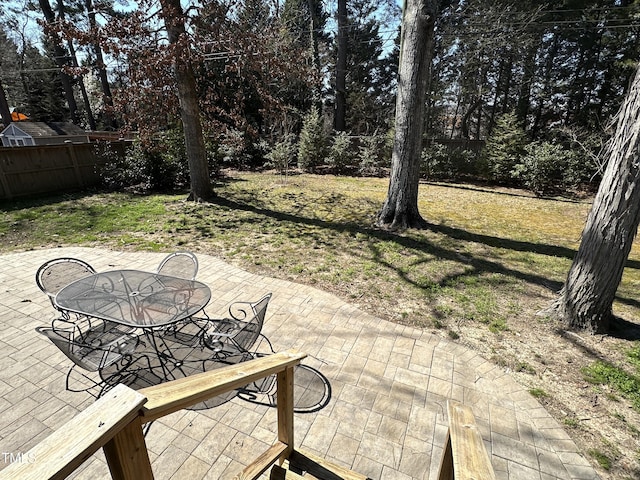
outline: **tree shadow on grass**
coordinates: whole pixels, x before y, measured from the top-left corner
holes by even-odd
[[[640,340],[640,325],[629,321],[619,317],[614,317],[610,324],[610,328],[607,334],[612,337],[623,340],[632,341],[636,341]],[[634,303],[639,304],[640,302],[636,302]]]
[[[519,198],[544,200],[576,204],[587,203],[583,200],[556,196],[536,196],[529,194],[521,193],[517,193],[513,191],[504,191],[496,190],[493,185],[479,183],[475,185],[473,184],[456,184],[441,182],[433,182],[425,181],[424,184],[455,189],[493,194]]]
[[[439,287],[449,285],[464,277],[477,276],[483,273],[496,273],[542,287],[553,292],[558,292],[564,283],[537,274],[510,268],[498,262],[467,254],[463,255],[454,250],[445,248],[425,240],[419,240],[393,232],[374,228],[368,228],[356,223],[334,222],[277,211],[266,207],[253,205],[218,196],[212,203],[232,209],[249,212],[271,218],[275,220],[307,225],[336,231],[356,234],[360,233],[380,241],[391,241],[406,248],[422,252],[444,260],[448,260],[469,267],[467,271],[446,276],[438,282]],[[577,251],[565,247],[521,241],[474,233],[458,228],[428,223],[428,230],[456,240],[481,244],[491,247],[568,259],[572,259]],[[373,255],[377,262],[396,272],[398,276],[408,283],[422,289],[426,288],[409,277],[396,266],[383,260],[381,253],[374,248]],[[640,308],[640,301],[633,299],[616,297],[617,300],[628,305]],[[640,261],[627,261],[626,267],[640,269]]]
[[[4,199],[0,200],[0,211],[9,212],[59,204],[60,203],[72,201],[94,196],[98,190],[80,190],[67,193],[48,193],[40,195],[36,195],[25,197],[21,197],[10,199]]]

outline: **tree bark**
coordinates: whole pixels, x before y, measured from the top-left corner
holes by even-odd
[[[347,11],[346,0],[338,0],[337,11],[338,30],[337,39],[337,52],[336,71],[334,129],[337,131],[344,131],[346,127],[346,78],[347,56]]]
[[[410,228],[424,228],[426,224],[418,210],[418,197],[419,175],[426,93],[433,49],[435,21],[439,3],[435,0],[406,0],[403,13],[395,123],[395,132],[389,188],[385,202],[378,214],[376,224],[380,227],[394,230]]]
[[[78,79],[78,84],[84,104],[90,130],[95,131],[96,129],[96,124],[87,92],[84,82],[84,79],[81,75]],[[72,39],[68,39],[67,43],[69,54],[73,67],[78,67],[79,65]],[[59,20],[65,21],[65,10],[63,0],[57,0]]]
[[[189,59],[189,47],[184,21],[184,15],[179,0],[161,0],[162,16],[167,29],[169,43],[174,47],[174,70],[176,78],[177,91],[180,107],[180,115],[182,120],[186,151],[189,167],[191,192],[189,198],[196,201],[207,200],[214,196],[214,194],[209,175],[206,152],[198,102],[196,81],[192,66]]]
[[[73,90],[72,80],[70,76],[63,71],[64,67],[68,65],[66,61],[68,55],[60,44],[59,39],[57,35],[47,34],[52,43],[52,48],[54,49],[55,61],[59,69],[59,76],[65,93],[65,97],[70,111],[71,119],[74,124],[79,124],[78,109]],[[43,14],[48,24],[53,25],[56,21],[55,15],[48,0],[39,0],[39,4],[43,12]]]
[[[559,297],[549,310],[563,320],[569,328],[584,330],[594,333],[608,332],[613,315],[612,306],[637,229],[640,218],[640,70],[638,70],[617,118],[616,130],[607,150],[608,164],[584,229],[580,246],[571,266],[566,282]]]
[[[4,88],[0,81],[0,118],[5,128],[12,122],[12,119],[9,107]]]
[[[118,125],[113,113],[113,100],[101,47],[97,41],[91,45],[92,47],[96,58],[95,63],[98,72],[102,90],[104,104],[107,106],[105,115],[108,125],[114,129],[116,129]],[[85,5],[89,22],[90,29],[97,35],[99,28],[96,18],[96,11],[92,0],[85,0]]]

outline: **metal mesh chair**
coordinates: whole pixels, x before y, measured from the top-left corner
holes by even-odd
[[[196,257],[193,253],[187,252],[174,252],[163,259],[156,271],[160,274],[173,276],[190,280],[194,280],[198,270],[198,262]]]
[[[81,333],[77,324],[67,322],[68,327],[62,328],[36,327],[36,331],[45,336],[74,363],[67,372],[65,385],[67,390],[74,392],[88,392],[97,386],[100,390],[96,397],[101,395],[105,389],[109,388],[115,384],[107,379],[97,381],[93,378],[81,372],[77,372],[88,385],[83,388],[72,388],[70,383],[71,375],[77,367],[88,372],[98,372],[104,368],[115,364],[119,362],[123,362],[123,369],[131,360],[131,355],[140,341],[136,335],[124,335],[115,337],[111,334],[105,335],[102,329],[92,329],[88,332]]]
[[[218,354],[226,352],[249,352],[261,335],[268,304],[273,294],[269,293],[257,302],[237,302],[231,305],[229,309],[230,318],[216,319],[196,319],[207,322],[207,329],[204,334],[204,345]]]
[[[48,297],[53,307],[62,315],[63,319],[72,319],[69,312],[60,308],[55,302],[55,298],[58,292],[64,287],[73,282],[97,273],[95,269],[85,261],[79,259],[68,257],[63,257],[47,261],[39,267],[36,273],[36,282],[38,286]],[[86,327],[91,328],[95,321],[85,315],[75,315],[75,320],[82,329]],[[124,333],[121,326],[112,322],[101,322],[103,334],[109,331],[120,331]],[[55,323],[62,319],[54,318],[51,325],[56,328]],[[134,329],[129,328],[128,333]],[[68,328],[67,324],[64,328]]]
[[[64,287],[72,282],[96,273],[96,270],[86,262],[74,258],[64,257],[51,260],[46,262],[40,266],[36,273],[36,282],[38,286],[48,297],[53,307],[57,310],[61,312],[64,317],[69,318],[68,312],[64,311],[57,306],[54,300],[57,293]]]

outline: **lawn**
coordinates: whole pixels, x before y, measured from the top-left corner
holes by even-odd
[[[628,349],[638,349],[638,342],[603,336],[593,337],[563,332],[559,324],[537,313],[548,305],[564,281],[590,207],[589,201],[536,198],[522,191],[479,187],[471,185],[423,184],[420,190],[419,209],[431,228],[394,233],[373,228],[373,220],[384,199],[389,181],[385,179],[303,175],[284,177],[277,175],[234,172],[216,184],[217,199],[213,204],[185,202],[186,193],[139,196],[120,193],[84,193],[0,204],[3,214],[0,224],[3,251],[72,244],[127,249],[170,251],[184,249],[213,255],[249,270],[310,285],[335,293],[370,313],[392,321],[421,327],[465,344],[513,372],[517,379],[531,388],[554,415],[569,428],[579,444],[583,441],[585,454],[589,451],[605,477],[622,478],[640,473],[637,429],[639,413],[613,383],[592,383],[582,372],[594,363],[581,352],[581,342],[601,353],[602,359],[632,375],[640,375]],[[635,245],[619,291],[614,312],[630,322],[640,323],[640,249]],[[594,395],[600,395],[598,418],[590,411],[588,421],[582,420]],[[601,456],[611,460],[607,471],[602,467]]]

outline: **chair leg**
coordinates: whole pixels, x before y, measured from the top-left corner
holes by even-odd
[[[78,393],[87,392],[95,398],[99,398],[102,392],[102,387],[97,395],[90,390],[97,387],[100,387],[101,382],[97,382],[92,378],[80,372],[75,372],[79,375],[88,381],[92,383],[92,385],[88,387],[80,389],[76,389],[71,387],[71,375],[75,369],[75,365],[71,366],[67,373],[65,383],[66,390],[71,392]]]

